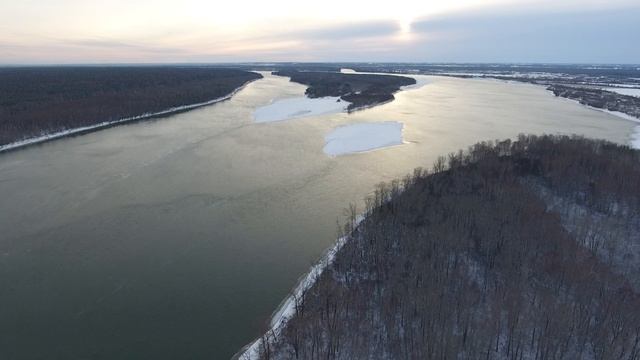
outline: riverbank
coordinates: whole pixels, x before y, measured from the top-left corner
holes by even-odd
[[[218,98],[203,102],[192,104],[174,107],[157,112],[145,113],[144,114],[120,119],[112,121],[107,121],[93,125],[65,130],[60,131],[36,137],[26,139],[0,146],[0,153],[19,149],[27,146],[39,144],[50,141],[70,136],[79,135],[127,123],[175,114],[218,103],[232,98],[235,94],[243,89],[250,83],[260,79],[253,79],[246,82],[227,95]]]
[[[433,358],[448,357],[532,358],[547,353],[559,359],[594,358],[613,352],[623,359],[636,358],[640,319],[634,310],[640,305],[638,267],[637,229],[640,222],[640,210],[636,185],[640,178],[639,152],[606,141],[564,136],[520,136],[517,141],[483,142],[435,162],[431,171],[419,170],[401,180],[378,186],[366,207],[366,217],[338,247],[311,286],[293,295],[295,312],[268,332],[244,359],[300,359]],[[617,328],[615,336],[606,335],[611,327]]]
[[[358,215],[352,221],[348,228],[351,229],[351,234],[343,236],[337,239],[335,244],[331,247],[322,255],[320,259],[306,274],[301,277],[289,296],[284,299],[271,316],[270,325],[264,336],[255,340],[241,349],[237,354],[232,357],[233,360],[259,360],[261,352],[267,343],[272,341],[278,337],[286,326],[288,322],[299,310],[300,303],[304,297],[306,292],[313,286],[328,266],[332,264],[336,256],[347,242],[350,237],[357,233],[357,229],[361,222],[365,219],[365,215]]]
[[[634,149],[640,150],[640,118],[621,112],[617,111],[613,111],[584,104],[578,100],[566,97],[562,97],[556,96],[557,97],[590,109],[596,111],[606,113],[613,116],[639,124],[635,127],[633,132],[629,136],[629,145]]]
[[[53,134],[59,135],[74,129],[90,130],[117,123],[171,113],[193,108],[191,104],[201,106],[226,96],[249,81],[263,78],[261,74],[242,70],[207,67],[175,66],[90,66],[84,67],[49,66],[43,67],[0,68],[0,146],[15,147],[16,143],[29,143],[28,139],[45,138]]]

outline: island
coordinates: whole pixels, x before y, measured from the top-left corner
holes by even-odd
[[[294,69],[285,69],[272,72],[276,75],[289,77],[294,82],[307,85],[306,95],[311,98],[330,97],[337,97],[350,103],[346,109],[350,112],[382,104],[394,100],[394,94],[402,87],[416,84],[416,80],[405,76],[370,74],[347,74],[338,72],[320,71],[301,71]]]
[[[592,140],[580,137],[521,135],[515,140],[478,143],[468,149],[439,158],[429,170],[419,168],[405,178],[379,186],[368,200],[361,217],[352,205],[341,239],[320,263],[304,278],[275,316],[264,336],[239,353],[241,359],[637,359],[640,353],[640,155],[640,151],[601,140]]]
[[[254,72],[235,69],[200,66],[61,66],[57,67],[14,67],[0,68],[0,151],[69,134],[89,131],[123,122],[187,110],[227,98],[244,85],[263,76]]]

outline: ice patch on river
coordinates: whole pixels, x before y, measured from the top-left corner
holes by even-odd
[[[335,156],[368,151],[401,144],[403,143],[402,133],[403,127],[403,123],[388,121],[390,122],[370,123],[360,123],[343,126],[337,128],[325,136],[325,146],[323,150],[328,156]]]
[[[350,103],[337,97],[309,98],[305,96],[300,97],[278,100],[268,105],[257,108],[254,114],[255,122],[259,123],[280,121],[298,118],[342,112],[346,110]]]

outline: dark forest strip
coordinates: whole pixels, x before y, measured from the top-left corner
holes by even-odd
[[[348,110],[351,111],[384,103],[394,99],[393,93],[399,91],[402,86],[412,85],[416,83],[415,79],[403,76],[367,74],[348,74],[336,72],[312,71],[281,70],[273,73],[276,75],[290,77],[292,81],[309,86],[306,91],[306,95],[311,98],[331,96],[339,97],[343,100],[350,102]]]
[[[0,68],[0,146],[21,140],[57,132],[166,110],[171,108],[210,101],[230,94],[236,89],[250,81],[262,78],[258,73],[232,69],[217,69],[202,67],[66,67]]]

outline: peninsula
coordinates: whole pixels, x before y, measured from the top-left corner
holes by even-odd
[[[438,160],[429,171],[420,168],[404,179],[379,186],[369,199],[361,221],[353,207],[341,241],[317,269],[292,294],[289,314],[273,321],[274,326],[245,353],[243,358],[276,359],[605,359],[637,359],[640,352],[640,246],[640,195],[636,187],[640,180],[640,152],[609,142],[578,137],[521,135],[516,141],[484,142]]]
[[[412,78],[404,76],[369,74],[347,74],[338,72],[316,71],[300,71],[293,69],[286,69],[273,72],[276,75],[290,77],[291,81],[307,85],[306,95],[311,98],[316,98],[332,96],[337,97],[350,103],[346,110],[353,111],[374,106],[394,100],[394,93],[400,90],[401,87],[416,84],[416,80]]]

